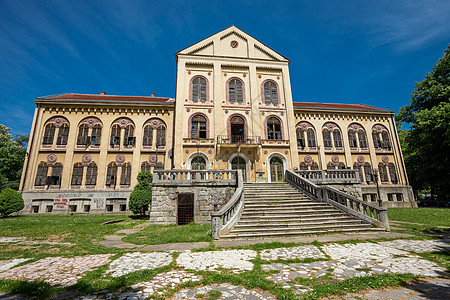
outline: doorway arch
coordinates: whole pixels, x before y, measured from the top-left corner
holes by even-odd
[[[242,169],[243,179],[245,183],[249,177],[250,167],[250,159],[244,154],[240,152],[236,152],[231,155],[228,161],[229,170],[230,169],[235,170]]]
[[[267,159],[266,165],[267,167],[267,171],[268,177],[267,175],[268,182],[279,182],[284,180],[284,175],[285,171],[287,168],[287,161],[285,157],[281,154],[279,153],[272,153]]]

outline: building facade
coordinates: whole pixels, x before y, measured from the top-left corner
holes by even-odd
[[[177,65],[176,98],[142,97],[101,95],[66,94],[36,98],[36,106],[20,188],[26,204],[23,213],[111,213],[128,211],[129,194],[136,183],[137,174],[142,170],[167,169],[242,169],[246,182],[271,182],[283,180],[284,169],[315,170],[352,168],[360,171],[362,198],[368,202],[376,199],[376,178],[380,187],[381,197],[389,206],[412,206],[413,200],[406,173],[396,130],[393,111],[362,105],[293,102],[289,74],[289,60],[236,27],[232,26],[176,53]],[[379,176],[374,177],[375,168]]]

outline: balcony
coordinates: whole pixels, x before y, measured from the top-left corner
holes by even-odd
[[[217,136],[217,144],[234,145],[261,145],[261,137],[259,136],[250,136],[236,135],[228,136],[221,135]]]

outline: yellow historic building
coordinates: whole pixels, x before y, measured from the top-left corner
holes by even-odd
[[[382,200],[391,206],[411,206],[413,202],[401,152],[392,111],[360,104],[333,104],[293,102],[289,72],[289,60],[236,27],[232,26],[176,53],[177,64],[176,99],[150,96],[112,96],[103,92],[97,95],[67,94],[36,98],[36,106],[20,188],[26,204],[24,213],[57,213],[76,212],[95,213],[127,211],[129,194],[137,182],[136,177],[141,170],[168,169],[242,169],[246,182],[272,182],[283,180],[285,169],[296,170],[357,169],[360,175],[362,199],[375,202],[377,192],[376,180],[380,188]]]

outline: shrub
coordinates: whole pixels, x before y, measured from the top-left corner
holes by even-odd
[[[148,171],[141,171],[137,177],[138,183],[135,187],[133,191],[130,195],[129,207],[131,211],[135,214],[145,215],[146,209],[150,206],[152,199],[152,185],[151,187],[152,179],[152,174]]]
[[[5,188],[7,189],[2,190],[0,194],[0,217],[4,217],[9,215],[12,213],[19,211],[24,208],[24,202],[22,197],[20,193],[10,188]]]

